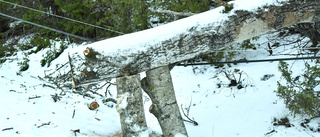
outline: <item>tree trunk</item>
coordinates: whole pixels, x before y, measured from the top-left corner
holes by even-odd
[[[144,111],[142,97],[142,93],[140,81],[140,74],[130,76],[122,77],[116,79],[117,87],[117,93],[118,91],[117,99],[118,101],[116,107],[120,115],[121,124],[122,132],[123,137],[131,137],[135,136],[137,137],[143,134],[144,135],[148,133],[143,132],[147,130],[147,125],[146,123]]]
[[[142,80],[141,84],[144,91],[148,94],[151,99],[153,104],[150,106],[149,111],[157,118],[162,130],[164,136],[166,137],[170,137],[174,136],[179,133],[180,133],[187,136],[187,132],[182,118],[177,103],[174,91],[172,80],[170,73],[169,67],[167,66],[163,66],[165,67],[160,67],[146,72],[146,77]]]
[[[247,9],[241,9],[237,6],[228,13],[223,13],[223,8],[219,8],[154,28],[139,32],[108,39],[73,49],[70,53],[75,73],[76,84],[97,82],[129,74],[135,74],[162,66],[166,66],[170,64],[179,62],[193,58],[203,53],[216,51],[222,48],[245,40],[263,34],[299,23],[308,22],[315,22],[320,20],[320,1],[316,0],[290,0],[280,4],[276,2],[266,5],[258,7],[251,7]],[[235,1],[236,4],[242,1]]]

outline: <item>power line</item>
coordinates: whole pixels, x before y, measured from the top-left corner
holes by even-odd
[[[32,25],[40,27],[46,29],[60,33],[70,36],[80,39],[91,42],[95,42],[94,40],[83,37],[76,35],[72,34],[62,31],[55,29],[45,26],[35,23],[28,21],[18,18],[8,15],[1,13],[0,14],[2,16],[3,16],[13,19],[21,21]]]
[[[266,52],[271,49],[264,49],[260,48],[262,49],[225,49],[211,50],[213,52],[253,52],[262,51],[266,51]],[[306,48],[295,48],[293,49],[300,50],[319,50],[320,48],[318,47],[308,47]],[[271,50],[273,50],[277,49],[275,48],[273,49]],[[288,49],[283,49],[286,50],[290,50]]]
[[[109,29],[96,25],[91,24],[84,22],[80,21],[65,17],[57,15],[47,12],[46,12],[39,10],[28,7],[14,3],[9,2],[1,0],[0,1],[1,2],[2,2],[16,6],[20,7],[34,11],[42,13],[53,16],[64,19],[75,22],[86,25],[98,28],[109,31],[114,32],[119,34],[124,35],[125,33],[118,31],[114,31],[116,30]]]
[[[291,58],[284,58],[270,59],[254,60],[246,60],[246,59],[235,61],[230,61],[220,62],[204,63],[200,63],[184,64],[178,64],[175,66],[182,66],[199,65],[210,65],[225,64],[229,64],[234,63],[232,64],[241,63],[245,63],[262,62],[267,62],[280,61],[297,60],[315,59],[320,59],[320,56],[315,56],[317,57],[307,57]]]

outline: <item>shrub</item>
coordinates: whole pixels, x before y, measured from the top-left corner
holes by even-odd
[[[315,91],[316,88],[319,88],[320,80],[319,81],[320,75],[320,67],[319,65],[320,61],[316,59],[315,64],[316,65],[311,66],[310,64],[306,62],[305,65],[306,69],[305,69],[304,73],[294,77],[291,70],[289,70],[288,63],[281,61],[279,64],[278,68],[281,73],[282,73],[282,77],[286,81],[286,85],[282,85],[279,81],[277,83],[278,87],[276,91],[278,97],[283,98],[286,105],[286,106],[294,115],[299,114],[305,114],[312,117],[319,117],[320,115],[320,102],[319,91]]]
[[[67,43],[68,45],[69,43],[62,42],[59,48],[55,48],[57,47],[54,45],[50,48],[51,49],[47,51],[45,55],[43,55],[43,59],[40,62],[42,67],[44,67],[46,64],[48,68],[50,66],[52,61],[60,56],[61,52],[62,54],[63,52],[67,47]]]
[[[251,43],[251,39],[246,39],[248,40],[245,40],[242,42],[240,47],[244,49],[251,49],[256,50],[257,49],[255,45],[256,44]],[[254,37],[253,39],[252,37],[252,40],[256,40],[258,39]]]

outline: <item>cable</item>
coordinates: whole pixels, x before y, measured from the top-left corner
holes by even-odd
[[[65,17],[61,16],[46,12],[31,8],[21,5],[14,3],[9,2],[1,0],[0,1],[1,2],[2,2],[12,5],[20,7],[34,11],[40,12],[45,14],[53,16],[64,19],[75,22],[86,25],[102,29],[113,32],[124,35],[125,33],[122,32],[109,29],[99,26],[95,25],[80,21]]]
[[[256,50],[250,49],[219,49],[215,50],[209,50],[211,51],[206,53],[221,52],[253,52],[262,51],[266,51],[266,52],[270,49],[254,49]],[[318,47],[310,47],[308,48],[295,48],[293,49],[300,50],[320,50],[320,48]],[[284,50],[288,50],[290,49],[286,49]],[[273,50],[275,50],[274,48]]]
[[[86,38],[76,35],[72,34],[62,31],[55,29],[45,26],[35,23],[28,21],[18,18],[8,15],[1,13],[0,14],[2,16],[3,16],[13,19],[21,21],[32,25],[40,27],[46,29],[60,33],[70,36],[80,39],[91,42],[95,42],[96,41]]]
[[[308,57],[292,58],[284,58],[270,59],[254,60],[248,60],[244,59],[244,60],[233,61],[219,62],[205,63],[201,63],[185,64],[178,64],[175,66],[183,66],[198,65],[209,65],[224,64],[228,64],[235,63],[233,64],[240,63],[246,63],[261,62],[265,62],[280,61],[295,60],[299,60],[314,59],[320,59],[320,56],[315,56],[317,57]]]

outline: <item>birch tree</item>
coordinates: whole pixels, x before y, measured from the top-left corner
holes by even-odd
[[[177,133],[187,134],[179,111],[175,98],[169,68],[165,66],[193,58],[201,54],[222,48],[245,40],[263,34],[296,24],[308,22],[316,22],[320,20],[320,2],[313,0],[284,0],[281,2],[271,0],[267,3],[260,2],[258,5],[244,6],[236,1],[229,7],[221,7],[158,27],[152,29],[108,39],[73,49],[70,53],[70,57],[73,74],[73,83],[75,87],[82,84],[103,81],[118,77],[124,77],[137,74],[147,70],[147,78],[142,81],[142,86],[154,103],[150,108],[150,112],[157,117],[162,129],[164,136],[173,136]],[[164,101],[164,89],[169,89],[168,98],[169,102]],[[175,124],[176,129],[170,128],[168,121],[176,119],[178,120],[175,122],[170,121]],[[167,113],[163,110],[169,110],[173,113]]]
[[[117,97],[118,101],[116,107],[120,115],[122,134],[125,137],[142,136],[147,129],[147,125],[146,122],[143,108],[142,93],[140,81],[140,75],[138,74],[134,75],[125,77],[121,77],[116,79],[117,85],[117,90],[118,94]]]
[[[141,85],[143,89],[148,95],[151,99],[152,100],[152,104],[149,109],[150,114],[151,113],[157,118],[162,130],[163,135],[166,137],[170,136],[174,136],[179,133],[187,136],[187,132],[180,113],[177,103],[174,91],[172,80],[170,73],[169,67],[167,66],[165,67],[160,67],[146,72],[146,77],[142,79],[141,84]]]
[[[241,1],[235,1],[233,4],[233,9],[227,13],[224,12],[225,8],[221,7],[199,14],[170,23],[151,29],[143,31],[120,36],[104,40],[73,49],[70,54],[73,66],[74,76],[74,81],[75,85],[103,81],[128,74],[135,74],[162,66],[164,66],[196,57],[198,55],[240,42],[244,40],[299,23],[315,22],[320,20],[320,2],[313,0],[283,0],[279,2],[275,0],[270,0],[265,3],[261,2],[257,4],[242,6]]]

